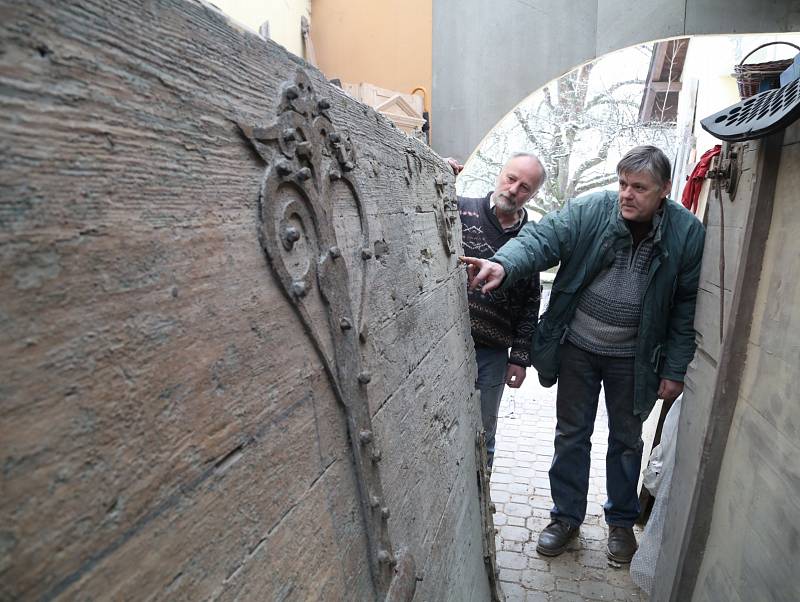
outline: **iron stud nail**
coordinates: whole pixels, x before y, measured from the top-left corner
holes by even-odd
[[[332,143],[339,143],[341,140],[341,135],[337,132],[332,132],[328,135],[329,139]]]
[[[384,519],[388,519],[390,516],[390,509],[387,507],[382,507],[381,510],[381,514],[383,518]]]
[[[373,437],[372,432],[368,430],[365,430],[360,432],[360,439],[362,443],[366,444],[371,442]]]
[[[291,85],[286,88],[285,93],[286,98],[290,100],[296,99],[299,95],[299,91],[298,87],[294,85]]]
[[[367,260],[371,258],[373,255],[371,250],[366,248],[362,249],[361,256],[363,260]]]
[[[331,106],[330,102],[326,99],[323,98],[318,101],[317,105],[320,111],[321,110],[326,110],[330,108]]]
[[[289,141],[295,140],[296,136],[295,135],[295,131],[297,131],[293,128],[285,128],[283,131],[283,136],[284,140]]]
[[[292,167],[290,163],[286,161],[282,160],[276,163],[276,168],[280,176],[286,176],[292,173]]]
[[[296,176],[298,180],[303,181],[308,180],[311,176],[311,172],[309,168],[305,167],[302,167],[296,174]]]
[[[298,231],[295,227],[291,226],[286,228],[285,232],[285,236],[288,241],[292,243],[297,242],[301,236]]]
[[[341,253],[340,249],[336,246],[334,246],[329,249],[329,253],[331,257],[335,259],[341,257]]]
[[[344,331],[348,330],[352,328],[352,324],[350,320],[348,318],[344,317],[340,320],[340,328]]]
[[[371,375],[368,371],[364,371],[358,374],[358,382],[362,384],[366,384],[370,382],[371,380]]]
[[[391,558],[391,557],[388,551],[384,550],[380,550],[378,553],[378,559],[380,563],[385,564],[390,562]]]
[[[380,500],[376,496],[372,495],[370,499],[370,504],[373,508],[377,508],[380,504]]]
[[[336,171],[330,171],[329,174],[329,179],[332,181],[338,180],[342,177],[340,172]]]
[[[292,285],[292,290],[293,294],[297,297],[304,297],[307,292],[305,283],[302,281],[295,281]]]
[[[376,463],[380,461],[382,457],[381,452],[379,449],[375,448],[372,453],[372,461]]]

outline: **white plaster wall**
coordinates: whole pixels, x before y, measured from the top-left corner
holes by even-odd
[[[240,24],[253,31],[258,32],[260,27],[265,21],[269,21],[269,37],[295,55],[304,58],[301,28],[301,17],[305,16],[310,22],[311,0],[213,0],[213,4]]]

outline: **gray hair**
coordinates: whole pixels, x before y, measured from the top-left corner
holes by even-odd
[[[533,159],[539,166],[541,170],[541,178],[538,184],[537,191],[543,185],[547,178],[547,173],[545,168],[541,160],[534,154],[529,152],[521,151],[516,151],[518,152],[513,152],[509,158],[506,162],[506,164],[513,159],[520,157],[525,157]]]
[[[661,184],[663,185],[671,180],[671,166],[668,157],[658,148],[654,146],[645,145],[636,147],[627,152],[617,165],[616,171],[618,175],[645,172],[649,174]]]

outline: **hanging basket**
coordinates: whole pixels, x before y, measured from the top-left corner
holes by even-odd
[[[741,99],[745,99],[758,93],[762,83],[766,81],[770,83],[771,88],[779,87],[780,74],[793,63],[794,58],[745,65],[744,61],[755,52],[767,46],[775,44],[786,44],[800,51],[800,47],[790,42],[775,41],[763,44],[748,53],[742,60],[740,64],[735,66],[734,76],[737,82]]]

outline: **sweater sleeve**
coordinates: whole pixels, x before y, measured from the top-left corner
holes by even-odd
[[[554,266],[569,257],[572,237],[571,227],[576,220],[572,202],[568,202],[562,209],[545,215],[538,224],[530,222],[523,227],[518,236],[505,244],[489,259],[502,265],[506,275],[501,288],[505,289],[521,279]]]

